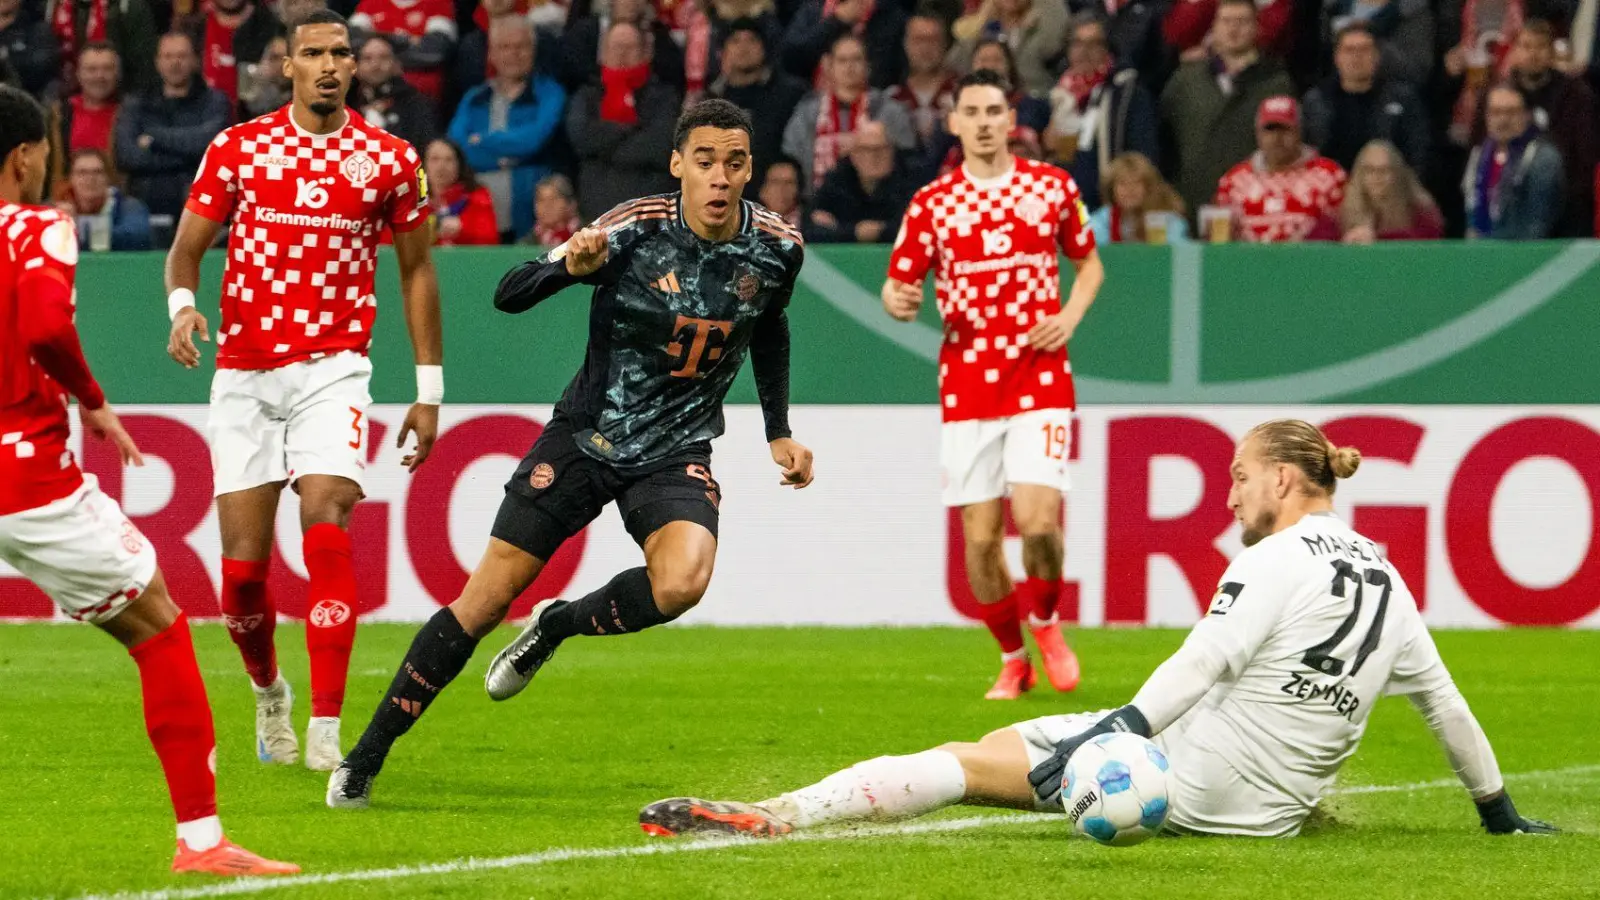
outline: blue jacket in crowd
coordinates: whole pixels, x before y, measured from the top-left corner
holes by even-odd
[[[149,209],[139,199],[127,195],[115,188],[111,188],[107,196],[104,216],[80,215],[76,217],[80,248],[85,253],[93,250],[93,230],[102,220],[109,228],[109,250],[115,252],[152,250],[152,234]]]
[[[490,131],[490,116],[494,84],[486,83],[469,90],[463,97],[449,126],[448,136],[462,147],[468,162],[475,171],[481,173],[508,170],[511,174],[511,223],[500,222],[502,228],[520,236],[533,229],[535,185],[552,171],[548,150],[564,119],[566,93],[556,80],[546,75],[537,73],[531,77],[529,87],[511,103],[504,129]]]

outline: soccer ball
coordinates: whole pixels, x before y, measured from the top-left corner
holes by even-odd
[[[1167,821],[1169,809],[1168,759],[1151,741],[1133,734],[1113,733],[1097,737],[1081,746],[1069,759],[1065,769],[1062,802],[1075,830],[1102,844],[1114,846],[1129,846],[1140,843],[1158,833]]]

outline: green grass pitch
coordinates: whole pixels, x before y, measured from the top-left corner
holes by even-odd
[[[173,838],[165,791],[144,736],[134,665],[112,641],[85,626],[4,626],[0,628],[0,897],[138,894],[176,898],[238,895],[271,898],[525,897],[1066,898],[1162,897],[1512,898],[1600,897],[1600,724],[1600,634],[1551,631],[1439,634],[1440,648],[1494,744],[1519,809],[1567,828],[1559,838],[1491,838],[1480,833],[1473,810],[1421,721],[1403,700],[1384,700],[1318,827],[1294,841],[1168,838],[1121,850],[1067,838],[1064,821],[961,808],[930,818],[927,830],[831,832],[816,840],[682,845],[645,838],[634,818],[643,803],[677,793],[756,800],[878,754],[910,752],[1052,711],[1108,707],[1124,702],[1183,635],[1176,631],[1095,630],[1073,635],[1084,663],[1085,685],[1066,698],[1042,689],[1013,704],[982,701],[997,661],[988,637],[979,630],[663,629],[637,636],[570,641],[526,693],[505,704],[491,704],[481,689],[482,670],[511,629],[490,637],[472,664],[392,756],[367,812],[330,811],[321,804],[326,777],[300,768],[264,768],[253,757],[253,701],[236,655],[220,625],[194,629],[217,721],[220,810],[231,837],[254,850],[299,862],[309,875],[344,879],[245,885],[167,874]],[[353,663],[344,742],[353,743],[414,631],[412,626],[362,626]],[[280,657],[301,698],[295,713],[302,730],[307,714],[303,631],[279,628]]]

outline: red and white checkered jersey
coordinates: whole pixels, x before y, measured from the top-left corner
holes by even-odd
[[[1259,152],[1230,169],[1219,182],[1215,204],[1232,210],[1241,241],[1267,243],[1305,240],[1320,219],[1335,216],[1343,199],[1347,175],[1338,164],[1307,149],[1299,160],[1287,170],[1271,172]]]
[[[221,305],[217,367],[262,370],[343,351],[367,352],[376,315],[375,278],[378,247],[386,226],[403,233],[424,225],[429,217],[425,178],[417,153],[409,143],[366,123],[353,110],[345,127],[328,135],[316,135],[299,128],[286,108],[224,130],[209,146],[190,192],[186,210],[221,223],[232,213]]]
[[[1066,172],[1051,165],[1018,157],[1007,175],[980,181],[970,176],[964,166],[933,181],[916,193],[904,218],[889,262],[889,278],[920,285],[931,266],[934,270],[937,303],[945,326],[940,358],[940,389],[944,421],[1008,417],[1032,409],[1071,409],[1076,403],[1066,348],[1045,354],[1027,347],[1027,334],[1038,321],[1061,310],[1058,249],[1077,261],[1094,251],[1095,243],[1078,187]]]
[[[82,484],[82,475],[67,445],[69,433],[66,390],[33,359],[22,324],[31,313],[29,292],[19,290],[19,284],[36,273],[45,273],[63,280],[69,291],[73,283],[78,252],[77,231],[71,220],[53,209],[0,202],[0,516],[43,506],[68,495]]]
[[[452,0],[360,0],[349,22],[354,29],[370,32],[402,35],[415,42],[428,33],[444,34],[453,42],[458,38],[458,30],[455,19],[455,8]],[[403,73],[406,80],[423,93],[436,99],[441,95],[443,87],[443,72],[438,66],[430,69],[411,68]]]

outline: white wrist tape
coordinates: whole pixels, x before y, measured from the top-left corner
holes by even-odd
[[[443,366],[437,365],[418,365],[416,368],[417,402],[430,405],[438,405],[442,403],[444,396]]]
[[[174,319],[181,310],[187,307],[192,307],[196,305],[196,299],[193,291],[186,288],[179,288],[172,291],[169,295],[168,303],[169,307],[169,319]]]

